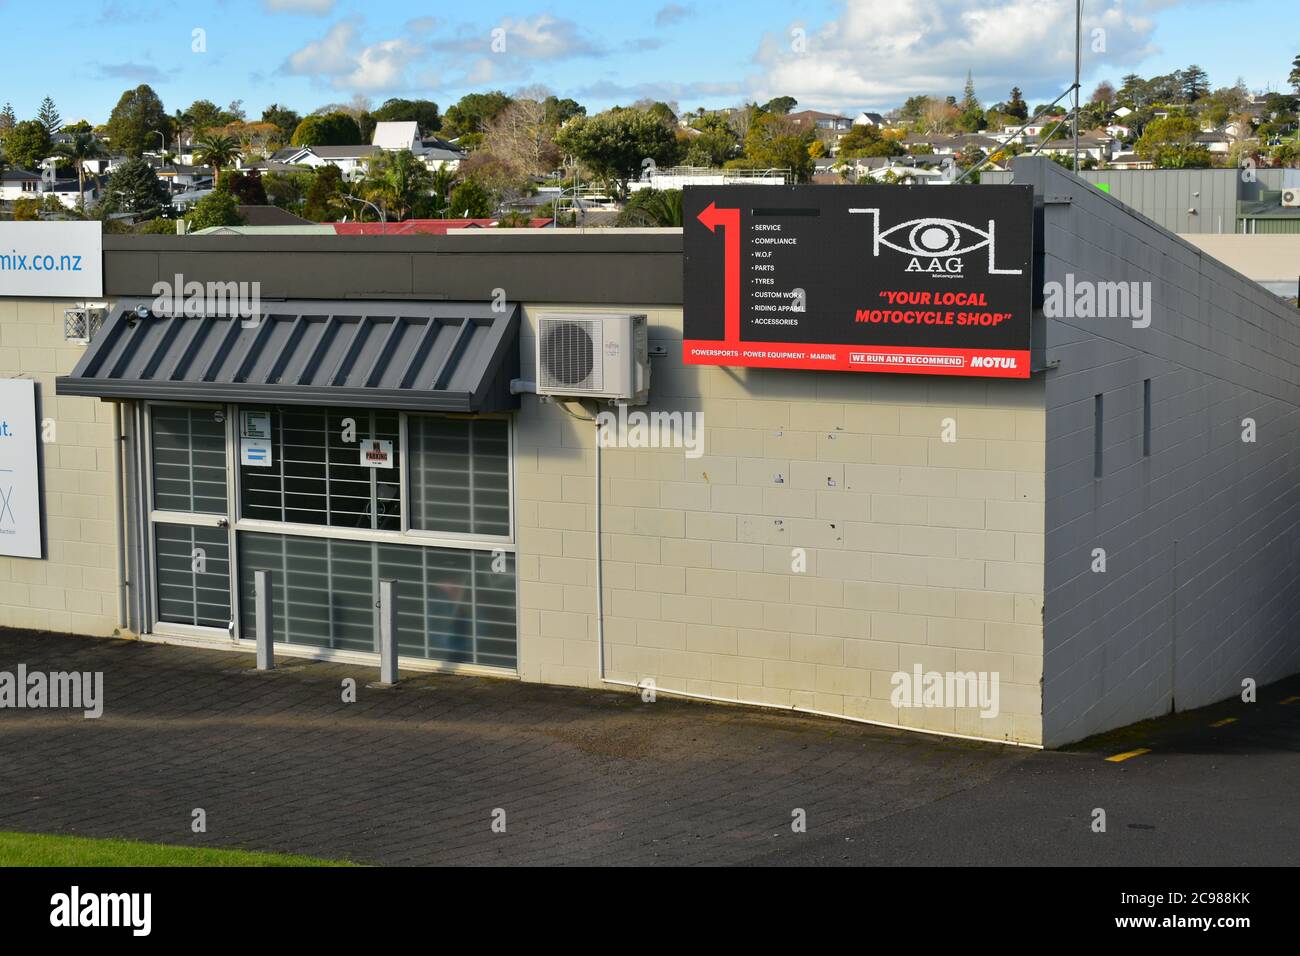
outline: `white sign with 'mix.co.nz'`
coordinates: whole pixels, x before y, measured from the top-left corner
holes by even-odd
[[[35,382],[28,379],[0,379],[0,555],[37,558],[42,557],[41,536],[41,502],[38,475]]]
[[[102,225],[95,221],[73,221],[41,222],[0,222],[0,296],[30,296],[85,299],[100,298],[103,294]]]

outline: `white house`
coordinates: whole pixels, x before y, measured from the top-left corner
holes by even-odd
[[[272,160],[284,163],[314,167],[333,165],[338,167],[345,181],[354,181],[364,176],[368,160],[384,152],[380,147],[373,145],[359,145],[355,146],[306,146],[280,151],[273,155]]]
[[[377,122],[372,137],[372,145],[386,151],[396,152],[404,150],[408,150],[418,155],[424,154],[424,147],[420,137],[418,123],[414,121],[404,121],[400,122]]]
[[[41,175],[31,171],[18,168],[13,168],[0,173],[0,200],[11,202],[21,198],[40,198]]]
[[[879,128],[885,126],[885,121],[882,115],[877,113],[862,111],[852,120],[852,125],[859,126],[871,126]]]

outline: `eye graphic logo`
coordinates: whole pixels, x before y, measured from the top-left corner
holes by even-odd
[[[988,219],[987,230],[953,219],[933,217],[919,218],[900,223],[882,231],[878,208],[850,208],[849,213],[870,215],[872,219],[872,256],[878,257],[883,246],[912,257],[905,271],[953,275],[963,273],[963,256],[987,247],[989,275],[1020,275],[1023,269],[1001,269],[996,267],[996,220]],[[929,259],[928,264],[922,264],[922,259]]]

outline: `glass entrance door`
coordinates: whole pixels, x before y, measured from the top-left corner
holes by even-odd
[[[153,573],[154,621],[166,629],[208,637],[232,639],[234,618],[231,593],[231,542],[229,516],[227,415],[223,406],[156,404],[149,406],[149,544]]]

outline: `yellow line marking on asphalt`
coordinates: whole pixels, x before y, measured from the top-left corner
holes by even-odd
[[[1139,748],[1134,750],[1128,751],[1105,758],[1109,762],[1119,762],[1151,752],[1149,748]]]
[[[1213,723],[1209,725],[1212,728],[1217,728],[1222,727],[1237,721],[1239,719],[1234,717],[1229,717]]]
[[[1295,702],[1300,701],[1300,696],[1291,696],[1281,701],[1281,705],[1288,705]]]

